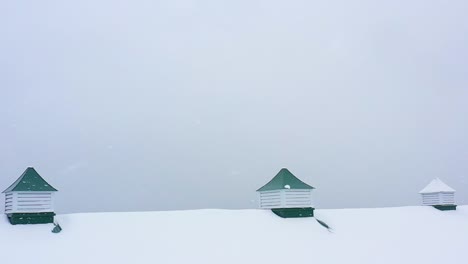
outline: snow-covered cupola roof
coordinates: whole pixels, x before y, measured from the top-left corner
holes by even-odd
[[[432,180],[428,185],[419,192],[421,194],[431,193],[448,192],[455,192],[455,190],[454,189],[450,187],[441,180],[439,178],[435,178],[437,179]]]

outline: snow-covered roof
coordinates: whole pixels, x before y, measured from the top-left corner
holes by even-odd
[[[468,255],[463,249],[468,243],[468,206],[459,206],[456,211],[445,212],[442,218],[439,210],[421,206],[407,206],[391,208],[333,209],[317,209],[315,213],[319,219],[331,227],[332,233],[312,218],[292,219],[280,219],[268,210],[197,210],[153,212],[91,213],[57,214],[56,220],[64,230],[58,234],[51,233],[54,224],[45,224],[14,226],[9,224],[5,217],[0,217],[0,227],[1,263],[54,264],[104,264],[153,263],[178,264],[237,264],[241,263],[254,264],[309,264],[313,263],[328,264],[344,263],[349,264],[443,264],[466,264]],[[20,251],[28,253],[19,255]]]
[[[450,187],[441,180],[439,178],[435,178],[437,179],[432,180],[426,187],[419,192],[420,194],[427,193],[448,192],[455,192],[455,190],[454,189]]]

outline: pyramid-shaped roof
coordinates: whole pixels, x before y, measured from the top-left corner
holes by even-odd
[[[9,192],[20,191],[32,191],[30,192],[39,191],[46,191],[53,192],[57,190],[45,181],[37,172],[33,167],[28,167],[23,173],[11,186],[6,189],[3,193]]]
[[[435,178],[437,179],[432,180],[426,187],[419,192],[421,194],[428,193],[447,192],[455,192],[455,190],[454,189],[450,187],[441,180],[439,178]]]
[[[286,168],[282,168],[272,180],[256,191],[267,191],[271,190],[290,189],[315,189],[315,188],[305,183],[300,180],[295,176],[287,169]]]

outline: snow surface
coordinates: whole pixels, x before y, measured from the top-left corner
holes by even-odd
[[[455,190],[454,189],[450,187],[441,180],[439,178],[435,178],[437,179],[432,180],[426,187],[419,192],[421,194],[428,193],[447,192],[455,192]]]
[[[330,263],[383,264],[387,263],[414,264],[468,263],[468,206],[459,206],[457,211],[439,211],[431,207],[414,206],[410,207],[366,209],[342,209],[316,210],[317,218],[331,226],[331,232],[320,225],[314,218],[282,219],[267,210],[208,210],[120,213],[90,213],[59,215],[58,220],[64,231],[58,234],[51,233],[53,224],[11,226],[4,217],[0,222],[0,241],[1,263],[69,264],[110,263],[201,263],[205,264],[256,263]]]

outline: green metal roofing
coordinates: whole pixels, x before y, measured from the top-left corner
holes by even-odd
[[[23,173],[11,186],[6,189],[3,193],[9,192],[20,191],[47,191],[52,192],[57,190],[45,181],[37,172],[33,167],[28,167]]]
[[[300,180],[295,176],[287,169],[286,168],[282,168],[272,180],[265,185],[256,191],[267,191],[271,190],[290,189],[315,189],[315,188],[305,183]]]

